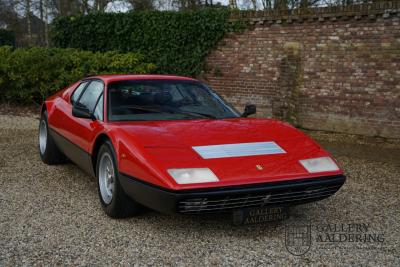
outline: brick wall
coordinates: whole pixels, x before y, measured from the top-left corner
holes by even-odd
[[[239,13],[232,16],[233,21],[239,16],[249,22],[249,28],[243,32],[230,34],[224,38],[206,60],[207,70],[203,79],[241,111],[246,103],[256,103],[258,110],[258,116],[274,117],[282,119],[304,128],[395,138],[400,138],[400,2],[394,2],[387,6],[360,6],[346,10],[319,9],[311,14],[289,14]]]

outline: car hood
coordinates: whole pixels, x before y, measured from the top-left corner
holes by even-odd
[[[288,124],[277,120],[265,119],[235,118],[237,119],[211,120],[194,120],[143,122],[134,122],[118,123],[122,130],[137,138],[139,138],[143,146],[155,148],[156,147],[165,147],[185,148],[195,146],[225,144],[232,143],[255,142],[269,140],[273,140],[304,137],[304,134]]]
[[[135,122],[117,123],[119,130],[124,132],[128,136],[135,141],[136,146],[140,145],[147,162],[151,162],[159,168],[158,173],[162,175],[164,179],[169,179],[167,184],[175,189],[190,188],[198,187],[200,185],[177,185],[165,170],[172,168],[210,168],[219,178],[220,182],[203,184],[208,187],[258,183],[299,178],[306,178],[311,176],[299,163],[299,159],[304,159],[329,155],[321,147],[303,133],[285,122],[269,119],[245,118],[236,118],[220,120],[195,120],[144,122]],[[266,142],[283,150],[278,153],[257,155],[257,147],[252,150],[249,155],[228,155],[209,158],[196,151],[196,147],[206,147],[218,145],[239,145],[245,143],[244,147],[248,147],[248,143],[257,143]],[[319,175],[327,175],[326,172]],[[313,173],[313,177],[319,176]]]

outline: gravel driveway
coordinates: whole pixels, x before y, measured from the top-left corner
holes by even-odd
[[[356,137],[313,132],[309,133],[334,154],[347,172],[348,181],[335,196],[322,201],[293,208],[289,219],[279,222],[246,226],[233,226],[230,216],[187,217],[181,216],[171,216],[149,211],[138,217],[116,221],[105,216],[98,202],[95,181],[72,164],[48,167],[40,161],[37,149],[37,118],[5,115],[0,116],[0,266],[23,265],[45,265],[49,264],[88,265],[132,264],[141,265],[278,265],[285,264],[308,265],[383,265],[400,266],[400,179],[400,144],[396,141],[389,142],[377,139],[361,139]],[[311,235],[310,249],[302,256],[291,255],[285,245],[285,229],[304,221],[309,222]],[[329,242],[320,238],[329,234],[339,234],[347,239]],[[363,241],[350,241],[350,234],[362,234]]]

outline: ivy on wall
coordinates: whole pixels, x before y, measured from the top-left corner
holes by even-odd
[[[241,26],[228,24],[229,10],[221,8],[222,9],[207,9],[195,11],[176,12],[170,11],[142,11],[127,13],[101,13],[82,16],[71,16],[58,19],[53,23],[52,42],[54,46],[63,48],[70,47],[93,51],[105,51],[114,50],[124,52],[138,52],[144,55],[147,62],[153,62],[156,66],[155,72],[193,76],[197,75],[202,71],[205,57],[209,52],[223,36],[226,32]]]

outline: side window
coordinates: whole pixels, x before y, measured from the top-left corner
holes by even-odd
[[[104,95],[103,93],[100,97],[99,101],[98,101],[94,111],[94,115],[98,120],[103,121],[103,95]]]
[[[81,94],[83,90],[87,84],[89,82],[84,82],[79,85],[78,86],[73,93],[71,97],[71,102],[72,104],[76,103],[76,102],[79,98],[79,97]]]
[[[87,87],[85,91],[83,93],[79,100],[79,103],[85,106],[92,112],[93,112],[98,99],[101,94],[102,94],[103,90],[103,83],[98,81],[92,81]]]

